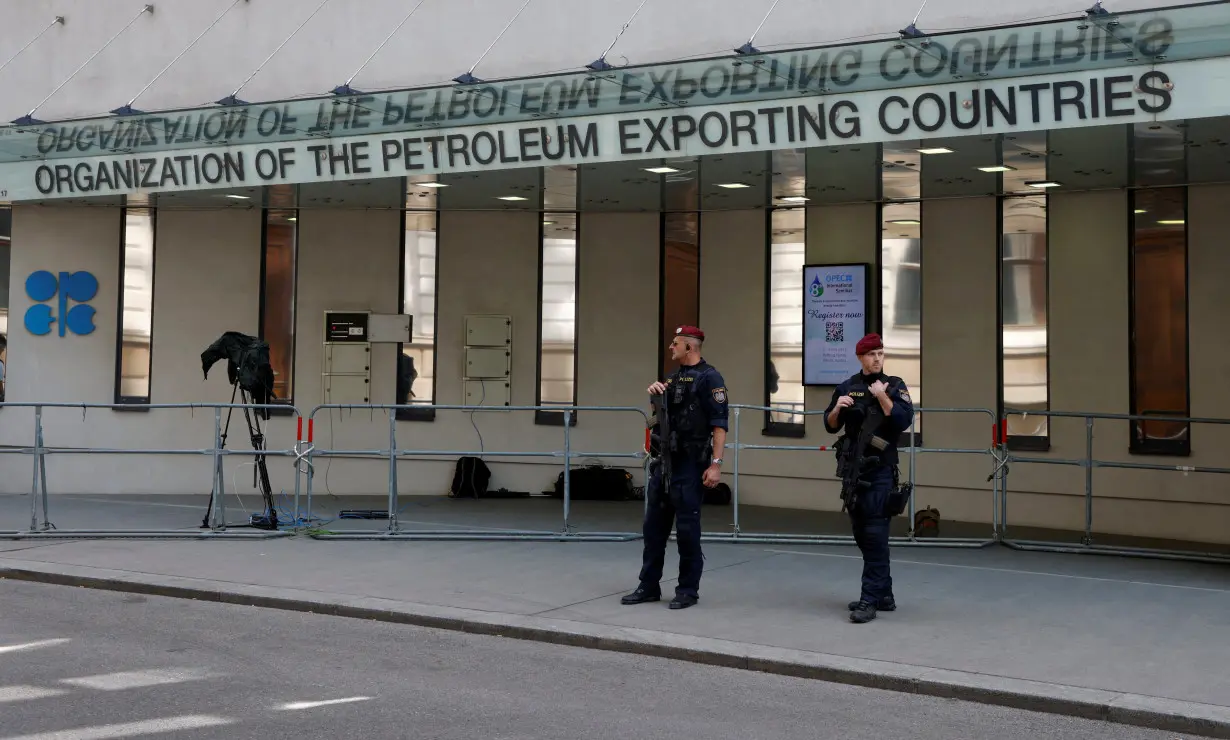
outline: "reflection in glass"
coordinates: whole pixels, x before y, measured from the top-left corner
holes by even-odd
[[[800,412],[804,409],[804,395],[802,361],[803,337],[803,294],[802,273],[805,260],[806,209],[776,209],[770,212],[770,271],[769,362],[766,381],[770,407],[777,409],[789,409]],[[804,424],[803,414],[772,410],[769,414],[769,422],[779,424]]]
[[[261,337],[270,345],[270,359],[274,374],[274,393],[278,402],[293,403],[296,299],[297,229],[298,211],[291,209],[270,209],[265,212],[264,235],[262,257],[263,284],[262,288]],[[293,197],[290,193],[275,192],[276,187],[270,189],[270,201],[280,205]]]
[[[1188,375],[1186,187],[1134,191],[1132,201],[1134,216],[1131,262],[1132,412],[1139,415],[1186,417],[1189,413]],[[1133,425],[1132,449],[1143,452],[1186,452],[1190,449],[1189,424],[1182,422],[1138,422]]]
[[[907,385],[915,408],[922,406],[921,369],[921,258],[921,208],[918,202],[884,204],[882,210],[881,237],[882,335],[885,346],[885,373],[902,378]],[[923,415],[915,414],[915,431],[921,433]]]
[[[663,213],[664,227],[662,284],[663,308],[662,342],[663,378],[677,370],[678,363],[672,360],[667,349],[678,327],[684,325],[699,325],[699,213]]]
[[[1049,409],[1048,394],[1047,252],[1047,200],[1046,195],[1020,198],[1005,198],[1002,203],[1001,256],[1003,328],[1003,402],[1005,407],[1030,411],[1045,411]],[[1015,414],[1007,417],[1009,438],[1048,437],[1047,417]]]
[[[434,387],[437,281],[437,233],[438,211],[407,211],[405,217],[402,286],[402,311],[411,316],[412,331],[410,344],[401,344],[401,352],[398,357],[396,399],[397,405],[430,405],[434,403]]]
[[[548,213],[543,214],[541,261],[539,389],[541,404],[576,405],[575,371],[577,274],[577,215],[573,213]]]
[[[5,401],[5,388],[7,381],[7,368],[9,359],[7,346],[8,332],[9,287],[11,270],[10,263],[11,250],[10,243],[12,216],[11,208],[0,208],[0,402]]]
[[[154,214],[151,208],[124,208],[122,282],[120,326],[120,361],[117,403],[150,403],[152,312],[154,285]]]

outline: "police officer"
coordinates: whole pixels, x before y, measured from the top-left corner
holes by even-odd
[[[864,485],[854,489],[857,493],[849,509],[854,537],[863,557],[862,586],[860,598],[848,605],[851,621],[862,624],[875,619],[878,610],[891,611],[896,609],[890,572],[889,535],[891,517],[898,513],[908,492],[898,489],[898,440],[901,433],[910,427],[914,411],[906,384],[901,378],[883,373],[884,353],[881,337],[875,333],[864,336],[856,345],[856,353],[863,369],[837,386],[824,416],[826,429],[832,434],[844,429],[846,437],[844,454],[851,463],[856,455],[867,460],[859,479]],[[863,435],[865,423],[879,425]],[[861,437],[865,442],[860,456],[856,449]]]
[[[702,486],[712,488],[719,484],[728,415],[728,398],[722,375],[700,356],[705,334],[696,326],[680,326],[670,345],[671,358],[679,363],[679,369],[664,382],[655,382],[647,389],[651,396],[664,395],[669,428],[668,438],[661,440],[663,457],[669,456],[671,479],[664,484],[660,462],[651,473],[646,489],[648,504],[644,527],[644,552],[638,587],[620,601],[626,606],[660,600],[665,552],[673,522],[677,532],[680,574],[674,599],[669,604],[670,609],[684,609],[696,604],[703,565],[700,512],[703,496]]]

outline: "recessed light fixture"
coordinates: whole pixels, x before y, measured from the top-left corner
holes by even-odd
[[[899,219],[887,221],[887,223],[899,225],[921,225],[921,221],[916,219]]]
[[[779,199],[785,202],[795,202],[797,203],[806,202],[810,200],[809,198],[802,196],[783,196]]]
[[[245,200],[250,199],[250,196],[241,195],[235,194],[228,194],[223,197],[231,199],[236,199]]]
[[[745,183],[740,183],[736,182],[734,183],[721,183],[717,184],[717,187],[732,189],[747,188],[752,186]]]
[[[286,220],[289,222],[297,222],[297,217],[288,217]]]
[[[1052,188],[1061,186],[1061,183],[1054,181],[1030,181],[1025,183],[1027,186],[1040,189]]]
[[[945,147],[935,147],[931,148],[924,148],[916,150],[920,153],[929,155],[953,153],[952,149]]]
[[[542,225],[552,225],[556,223],[555,221],[548,220],[544,220]]]
[[[667,174],[680,172],[680,170],[671,167],[662,166],[658,167],[643,168],[648,172],[656,174]]]
[[[1185,224],[1185,219],[1172,219],[1170,220],[1162,220],[1156,221],[1160,225],[1181,225]]]
[[[999,166],[978,167],[977,169],[983,172],[992,173],[1015,171],[1016,168],[1004,165],[997,165]]]
[[[527,198],[519,196],[499,196],[498,199],[506,201],[523,201],[527,200]]]
[[[1137,214],[1142,214],[1147,212],[1147,210],[1145,209],[1135,209],[1134,213]]]
[[[435,188],[439,188],[448,187],[448,185],[443,183],[432,181],[434,182],[429,182],[413,183],[411,184],[418,187]]]

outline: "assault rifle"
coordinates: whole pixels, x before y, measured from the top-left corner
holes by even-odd
[[[667,399],[666,394],[653,396],[656,411],[657,431],[656,435],[651,434],[651,439],[656,437],[658,442],[658,451],[657,460],[661,482],[659,495],[664,495],[670,490],[672,433],[670,428]]]
[[[853,406],[848,408],[846,412],[848,416],[864,415],[857,438],[852,443],[848,433],[842,436],[836,445],[838,467],[837,474],[842,480],[841,498],[843,502],[842,512],[855,512],[860,494],[872,484],[861,479],[864,470],[879,463],[879,455],[866,456],[866,451],[885,416],[878,404],[873,404],[865,412]],[[847,430],[854,419],[847,418],[846,422]]]

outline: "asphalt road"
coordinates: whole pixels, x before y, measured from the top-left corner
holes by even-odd
[[[667,739],[882,738],[1035,738],[1151,740],[1178,736],[1103,723],[659,659],[325,616],[0,580],[0,740],[77,740],[136,737],[201,738],[341,737],[572,740],[587,738]]]

